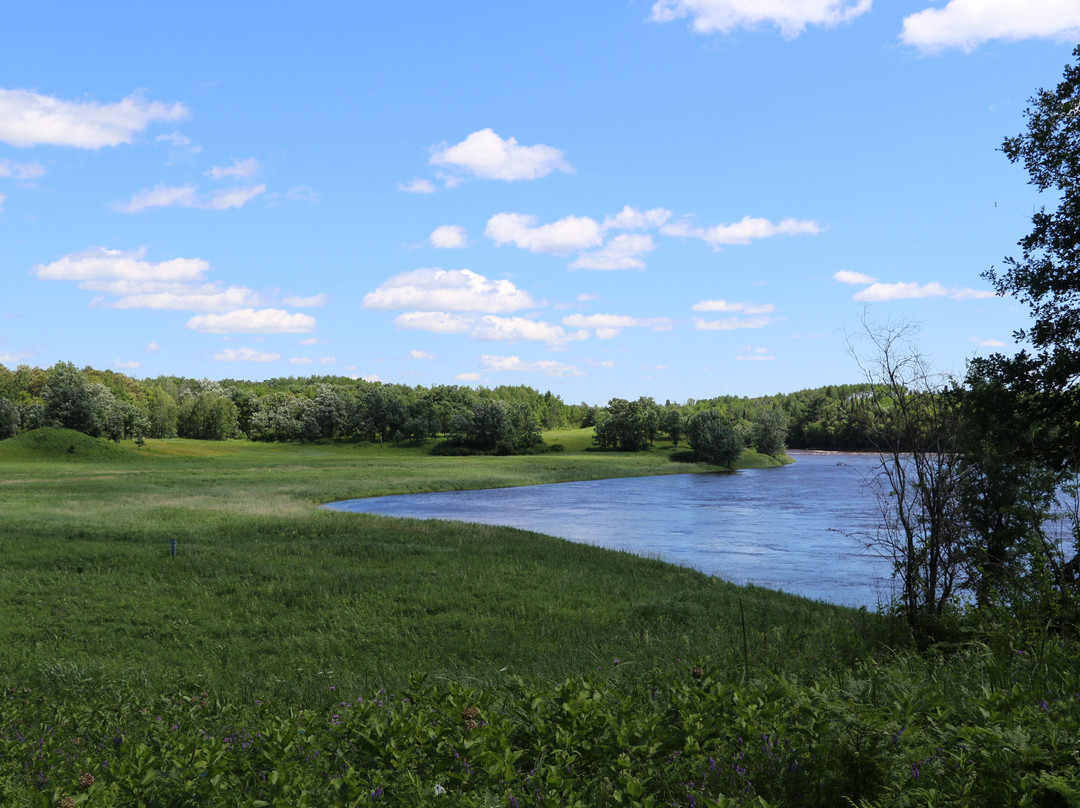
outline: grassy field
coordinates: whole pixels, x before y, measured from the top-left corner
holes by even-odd
[[[661,563],[510,529],[331,512],[315,507],[318,502],[360,496],[691,471],[697,467],[669,461],[665,450],[631,455],[569,452],[533,457],[440,458],[397,447],[149,441],[143,449],[97,441],[73,433],[45,431],[0,444],[0,648],[5,648],[4,673],[43,689],[138,680],[139,686],[212,688],[219,692],[326,701],[326,671],[355,691],[401,686],[413,672],[482,678],[506,671],[551,678],[591,669],[606,658],[642,656],[650,664],[731,635],[730,622],[740,598],[758,636],[783,623],[785,609],[801,616],[805,609]],[[849,614],[823,606],[818,614],[805,613],[789,630],[802,633],[818,619],[848,622]],[[572,445],[577,435],[558,435]],[[177,557],[167,548],[177,539]]]
[[[120,446],[50,429],[0,444],[0,806],[139,806],[578,805],[1080,805],[1080,680],[1072,644],[1050,637],[971,638],[930,654],[915,654],[888,618],[724,582],[668,564],[507,528],[407,520],[320,510],[317,503],[359,496],[705,470],[673,460],[670,446],[631,456],[589,452],[584,432],[547,436],[568,451],[532,457],[437,458],[409,448],[165,441]]]

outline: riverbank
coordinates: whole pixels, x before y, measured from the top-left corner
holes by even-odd
[[[874,805],[1066,804],[1076,785],[1080,716],[1073,648],[1059,638],[992,635],[921,656],[908,649],[900,626],[881,616],[731,584],[680,567],[517,530],[334,513],[313,507],[321,500],[374,493],[687,471],[661,454],[434,459],[406,449],[172,442],[100,450],[71,440],[53,455],[0,445],[0,691],[0,805],[59,805],[68,797],[89,808],[150,804],[547,806],[554,805]]]

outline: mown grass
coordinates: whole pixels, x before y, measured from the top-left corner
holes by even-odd
[[[692,471],[667,447],[631,456],[592,452],[572,434],[559,440],[581,450],[532,457],[435,458],[413,448],[150,441],[144,449],[81,441],[66,432],[0,442],[0,713],[0,806],[137,806],[580,805],[1080,805],[1080,686],[1073,645],[1056,637],[1005,635],[918,656],[886,617],[753,588],[742,588],[664,563],[507,528],[394,519],[317,509],[319,502],[357,496]]]

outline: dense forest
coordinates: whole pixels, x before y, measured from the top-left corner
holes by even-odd
[[[419,443],[441,439],[436,451],[486,451],[505,454],[534,450],[541,442],[541,430],[596,427],[599,448],[637,451],[663,435],[678,445],[683,438],[693,443],[695,417],[707,412],[718,413],[746,445],[753,445],[766,454],[778,454],[785,448],[853,450],[872,449],[866,433],[866,385],[835,385],[781,395],[753,398],[729,396],[660,404],[646,396],[633,401],[614,398],[604,406],[565,403],[560,396],[522,385],[475,389],[453,385],[415,387],[337,376],[211,381],[168,376],[140,380],[115,372],[60,362],[48,369],[20,365],[12,371],[0,364],[0,439],[43,426],[60,426],[112,440],[180,437],[211,440],[242,438],[258,441],[337,441]]]

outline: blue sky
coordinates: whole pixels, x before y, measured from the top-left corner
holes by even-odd
[[[410,384],[526,384],[576,402],[645,395],[678,401],[724,394],[757,395],[860,380],[844,341],[863,318],[918,322],[923,350],[942,371],[961,372],[968,357],[1012,348],[1012,332],[1027,323],[1024,305],[994,296],[979,274],[1015,253],[1036,205],[1052,206],[998,150],[1004,137],[1022,132],[1027,101],[1039,87],[1055,86],[1080,34],[1080,5],[1052,0],[917,0],[889,4],[864,0],[693,0],[517,3],[473,2],[336,3],[16,4],[4,12],[7,32],[0,58],[0,364],[47,366],[61,360],[148,377],[166,374],[215,379],[336,374]]]

